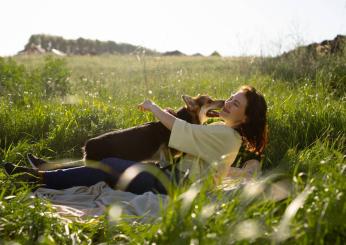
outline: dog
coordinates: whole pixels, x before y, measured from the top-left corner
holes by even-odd
[[[150,122],[142,125],[110,132],[101,135],[87,140],[83,148],[85,161],[98,161],[110,157],[115,157],[123,159],[135,161],[158,160],[159,153],[168,148],[168,144],[170,135],[170,130],[165,127],[161,122]],[[178,118],[193,124],[202,124],[210,117],[214,117],[218,116],[218,112],[214,110],[223,108],[224,100],[214,100],[206,95],[200,95],[192,97],[183,94],[182,98],[186,105],[178,110],[176,114],[172,109],[166,110]]]

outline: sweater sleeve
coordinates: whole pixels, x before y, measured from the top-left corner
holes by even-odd
[[[216,161],[220,161],[220,158],[233,152],[238,153],[241,143],[240,135],[233,129],[224,125],[199,125],[191,124],[179,119],[176,119],[173,126],[169,142],[169,146],[183,152],[199,157],[205,161],[211,163]]]

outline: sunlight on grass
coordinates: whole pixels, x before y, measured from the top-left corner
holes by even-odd
[[[234,235],[237,241],[238,240],[245,240],[254,241],[263,234],[263,232],[261,228],[261,225],[255,220],[245,220],[238,224],[235,229]]]
[[[274,240],[277,242],[281,242],[285,240],[290,237],[290,230],[289,228],[291,221],[297,213],[298,209],[302,208],[307,198],[312,192],[314,189],[313,187],[307,186],[302,193],[297,196],[289,205],[286,209],[275,234],[274,235]]]
[[[148,223],[142,222],[142,217],[127,217],[120,203],[112,204],[103,216],[90,218],[89,222],[78,222],[57,215],[55,210],[47,200],[27,197],[31,195],[30,185],[13,181],[0,170],[0,243],[85,244],[247,244],[251,243],[260,244],[344,244],[346,231],[344,219],[346,198],[345,163],[346,127],[345,56],[325,57],[315,61],[310,57],[273,58],[253,57],[226,58],[196,57],[108,56],[73,56],[60,59],[42,56],[15,57],[11,60],[0,58],[0,160],[27,166],[26,153],[31,152],[48,160],[47,168],[79,166],[84,164],[82,147],[87,139],[103,133],[145,123],[155,119],[150,113],[143,114],[135,107],[145,99],[151,99],[164,108],[169,107],[176,109],[182,106],[181,95],[207,94],[213,97],[223,99],[228,98],[241,84],[251,84],[264,93],[268,104],[269,144],[261,161],[263,174],[250,179],[227,179],[217,188],[206,179],[197,184],[173,188],[165,175],[159,176],[156,167],[139,165],[128,169],[120,178],[118,189],[125,189],[134,178],[142,173],[150,173],[156,176],[169,192],[169,201],[161,204],[161,213]],[[114,174],[110,168],[98,162],[86,162],[87,165]]]
[[[110,208],[108,214],[109,212],[109,220],[112,222],[119,222],[121,220],[122,208],[122,207],[116,204],[113,204]]]
[[[188,210],[192,204],[192,203],[198,194],[200,192],[201,188],[198,184],[195,184],[191,186],[187,191],[180,195],[180,199],[182,200],[182,210]]]

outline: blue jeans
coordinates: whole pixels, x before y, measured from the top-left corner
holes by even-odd
[[[103,170],[97,168],[85,166],[47,171],[43,172],[43,181],[46,188],[57,189],[64,189],[76,186],[91,186],[101,181],[105,182],[112,187],[115,187],[122,173],[128,168],[136,164],[145,164],[132,161],[115,158],[107,158],[100,161],[100,166]],[[167,191],[155,176],[147,172],[142,172],[135,177],[127,186],[125,190],[136,194],[141,194],[145,192],[151,191],[155,193],[167,194]]]

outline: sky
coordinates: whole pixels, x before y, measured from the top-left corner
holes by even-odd
[[[300,45],[332,39],[338,34],[346,35],[346,0],[195,0],[30,0],[0,0],[0,56],[14,55],[23,48],[32,34],[45,34],[61,36],[67,39],[76,39],[80,37],[105,41],[111,40],[120,43],[128,43],[141,46],[162,52],[178,50],[186,54],[200,53],[204,55],[209,55],[215,50],[224,56],[263,55],[276,55]]]

